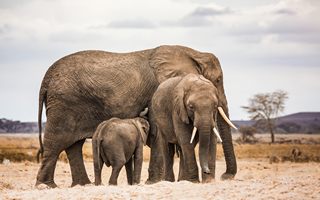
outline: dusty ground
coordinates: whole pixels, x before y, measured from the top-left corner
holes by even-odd
[[[239,170],[235,179],[230,181],[222,181],[218,179],[211,183],[205,184],[196,184],[184,181],[182,182],[162,182],[151,185],[145,185],[144,183],[147,177],[147,171],[148,163],[145,162],[143,166],[142,181],[141,185],[131,186],[127,186],[124,168],[118,180],[118,186],[94,186],[90,185],[82,187],[78,186],[70,188],[71,178],[69,167],[67,163],[62,162],[58,162],[55,181],[60,187],[56,189],[46,189],[40,190],[34,189],[35,178],[39,165],[35,163],[26,162],[24,163],[9,163],[0,165],[0,190],[2,199],[320,199],[320,163],[291,163],[287,162],[278,164],[270,164],[265,160],[238,160]],[[224,161],[217,161],[217,178],[221,175],[225,167]],[[86,162],[86,166],[90,179],[93,180],[93,166],[92,162]],[[104,167],[103,181],[106,185],[110,174],[110,168]],[[178,166],[175,165],[176,172]]]

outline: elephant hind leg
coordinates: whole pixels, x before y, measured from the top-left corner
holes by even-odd
[[[56,144],[60,144],[55,141],[47,138],[44,138],[44,147],[43,158],[41,162],[41,165],[38,172],[37,176],[37,180],[35,185],[37,186],[41,184],[44,184],[52,188],[58,187],[54,181],[54,174],[57,161],[58,157],[63,150],[64,149]]]
[[[117,185],[117,180],[120,172],[123,166],[124,165],[114,165],[116,166],[112,166],[112,171],[109,181],[109,185]]]
[[[72,178],[72,187],[76,185],[82,185],[89,184],[91,183],[86,172],[86,170],[84,164],[82,152],[82,148],[85,141],[85,139],[83,139],[76,142],[70,146],[66,149],[67,158],[68,158],[71,170]]]

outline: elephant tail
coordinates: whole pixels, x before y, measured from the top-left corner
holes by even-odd
[[[41,85],[41,87],[39,95],[39,100],[38,115],[38,119],[39,135],[39,140],[40,148],[37,153],[37,161],[39,164],[40,160],[40,156],[42,159],[43,155],[43,146],[41,132],[42,134],[42,113],[44,101],[46,100],[47,92]]]

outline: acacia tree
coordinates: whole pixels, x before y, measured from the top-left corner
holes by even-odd
[[[249,99],[249,103],[248,106],[242,106],[242,108],[246,110],[249,114],[250,115],[250,119],[255,120],[259,120],[265,122],[265,123],[271,134],[271,142],[274,143],[274,132],[275,120],[277,116],[278,118],[279,113],[283,112],[284,108],[285,101],[288,97],[288,93],[284,91],[280,90],[270,93],[262,93],[254,95],[253,97]]]

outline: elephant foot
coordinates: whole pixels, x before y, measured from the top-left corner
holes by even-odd
[[[146,182],[145,183],[145,184],[150,185],[150,184],[154,184],[161,181],[159,178],[159,180],[153,179],[148,178]]]
[[[182,177],[177,180],[179,181],[188,181],[194,183],[200,183],[199,178],[200,177],[196,176],[194,177],[188,177],[186,178]]]
[[[191,175],[193,174],[190,174],[185,180],[195,183],[200,183],[198,172],[197,170],[196,174]]]
[[[171,177],[167,178],[165,178],[165,181],[174,182],[175,182],[175,179]]]
[[[140,185],[140,182],[137,182],[135,181],[131,184],[134,185]]]
[[[174,182],[175,182],[175,178],[173,173],[170,174],[165,177],[165,181]]]
[[[146,180],[145,184],[152,184],[162,181],[164,177],[163,170],[156,170],[158,171],[150,170],[150,169],[148,170],[149,174],[147,181]]]
[[[235,175],[233,174],[226,173],[222,174],[220,179],[223,180],[230,180],[234,179]]]
[[[97,186],[101,186],[104,185],[100,182],[94,182],[93,185]]]
[[[117,181],[109,181],[109,185],[112,186],[117,186]]]
[[[209,183],[213,181],[214,179],[215,178],[211,175],[213,174],[203,173],[202,174],[202,183]]]
[[[53,180],[52,181],[44,182],[37,181],[35,185],[36,188],[40,190],[45,189],[54,188],[58,187],[57,186]]]
[[[91,181],[87,178],[85,179],[74,181],[72,182],[71,187],[73,187],[77,185],[79,185],[83,186],[89,184],[91,184]]]
[[[200,183],[200,181],[196,179],[189,179],[181,180],[183,179],[179,180],[178,179],[178,183],[180,181],[188,181],[194,183]]]
[[[186,180],[191,182],[194,183],[200,183],[199,179],[193,179],[189,180]]]

